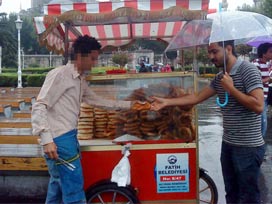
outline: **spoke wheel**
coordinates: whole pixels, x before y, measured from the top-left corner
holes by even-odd
[[[134,191],[131,187],[118,187],[116,183],[113,183],[109,181],[110,182],[105,182],[94,187],[90,188],[90,190],[86,192],[87,203],[90,204],[138,204],[140,203]]]
[[[218,201],[218,193],[217,188],[214,182],[210,176],[206,173],[205,174],[205,170],[201,169],[200,168],[199,189],[199,198],[200,204],[206,204],[204,203],[211,204],[216,204]]]

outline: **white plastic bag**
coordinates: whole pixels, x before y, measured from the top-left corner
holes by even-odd
[[[130,184],[131,182],[131,176],[130,169],[131,169],[128,157],[130,154],[129,150],[125,150],[123,154],[125,154],[124,155],[117,165],[114,168],[112,172],[111,181],[117,183],[118,187],[125,187],[125,186]]]

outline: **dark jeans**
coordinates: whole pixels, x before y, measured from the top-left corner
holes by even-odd
[[[221,163],[223,176],[225,185],[226,197],[226,203],[247,203],[245,204],[253,203],[260,203],[260,193],[258,185],[258,180],[260,171],[260,167],[262,163],[265,151],[264,145],[259,147],[249,147],[233,146],[227,143],[223,142],[222,144],[221,157]]]

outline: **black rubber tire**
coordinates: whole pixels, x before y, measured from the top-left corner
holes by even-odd
[[[199,172],[199,202],[200,204],[203,203],[217,204],[218,200],[218,193],[216,185],[211,177],[206,173],[204,169],[200,169]]]
[[[87,202],[89,204],[100,204],[104,203],[103,196],[104,198],[107,196],[107,198],[111,197],[111,201],[109,202],[110,201],[105,202],[105,203],[109,204],[114,204],[118,201],[121,201],[119,200],[114,200],[117,198],[115,197],[122,198],[122,202],[119,203],[130,204],[138,204],[140,203],[137,197],[135,192],[131,186],[125,187],[118,187],[117,184],[112,182],[108,180],[105,181],[99,182],[99,183],[95,185],[90,187],[86,192],[86,196]],[[96,200],[98,199],[99,201]]]

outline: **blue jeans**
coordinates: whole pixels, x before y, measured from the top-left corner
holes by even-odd
[[[264,108],[261,116],[262,124],[261,122],[261,127],[263,138],[265,138],[267,129],[267,100],[265,97],[264,104]]]
[[[74,165],[75,169],[73,171],[63,164],[55,160],[49,158],[45,156],[50,176],[46,200],[46,204],[56,204],[61,203],[68,204],[81,204],[86,203],[85,193],[83,187],[83,177],[79,154],[79,146],[77,138],[77,130],[72,130],[54,139],[54,141],[57,147],[57,152],[59,157]]]
[[[264,145],[259,147],[249,147],[233,146],[227,143],[223,142],[222,144],[221,157],[221,163],[223,176],[225,185],[226,197],[226,202],[230,204],[231,203],[242,203],[246,204],[253,203],[260,203],[260,193],[258,185],[258,180],[260,171],[260,167],[262,163],[264,155],[265,149]]]

